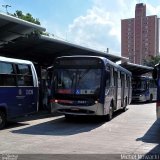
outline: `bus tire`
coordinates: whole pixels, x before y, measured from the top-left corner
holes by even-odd
[[[128,109],[126,108],[127,106],[127,99],[126,97],[124,107],[122,108],[122,112],[124,112]]]
[[[73,119],[73,115],[65,114],[65,119],[68,120],[72,120]]]
[[[0,111],[0,130],[4,128],[5,127],[7,122],[6,115],[3,111]]]
[[[151,93],[149,101],[151,104],[153,100],[153,95]]]
[[[110,121],[113,117],[113,109],[112,104],[109,109],[109,114],[107,116],[107,121]]]

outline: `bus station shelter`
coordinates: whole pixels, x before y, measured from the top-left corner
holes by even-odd
[[[152,67],[142,66],[144,65],[133,64],[128,62],[128,58],[123,57],[114,55],[101,51],[99,51],[89,48],[78,45],[65,41],[64,41],[39,34],[30,34],[37,30],[41,32],[43,32],[47,30],[45,28],[40,26],[20,19],[12,16],[0,13],[0,56],[4,56],[14,58],[29,60],[36,64],[40,66],[47,67],[55,65],[53,63],[55,58],[60,56],[83,55],[100,56],[105,57],[114,62],[121,61],[119,60],[127,61],[123,63],[122,62],[121,66],[132,72],[133,75],[141,75],[152,71],[153,69]]]
[[[152,67],[145,66],[143,65],[135,64],[127,62],[125,62],[120,65],[125,68],[131,72],[132,72],[132,75],[135,76],[139,76],[147,73],[151,73],[152,72],[154,68]]]
[[[56,57],[60,56],[81,55],[103,56],[114,62],[116,62],[122,60],[128,60],[127,58],[110,54],[85,47],[81,46],[65,41],[60,40],[47,36],[35,34],[29,34],[36,30],[38,30],[42,32],[46,30],[45,28],[40,26],[20,19],[9,15],[1,14],[0,12],[0,56],[4,56],[8,57],[15,58],[30,60],[43,66],[49,66],[53,65],[53,62]]]

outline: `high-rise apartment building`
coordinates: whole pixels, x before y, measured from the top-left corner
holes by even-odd
[[[121,20],[121,55],[125,57],[128,57],[130,62],[138,64],[143,64],[144,59],[145,59],[149,56],[155,56],[159,54],[159,17],[158,19],[156,15],[148,16],[146,16],[146,5],[142,3],[138,3],[140,4],[136,4],[135,14],[135,18]]]

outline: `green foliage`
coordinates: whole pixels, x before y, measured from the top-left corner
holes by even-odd
[[[143,60],[143,65],[154,67],[156,64],[160,63],[160,55],[155,56],[151,56],[151,54],[149,57]]]
[[[36,18],[32,18],[34,17],[29,13],[24,14],[22,11],[18,10],[12,15],[12,16],[16,17],[29,22],[39,25],[41,25],[40,21],[38,21],[40,20]],[[42,35],[40,34],[44,35],[49,36],[49,33],[40,31],[38,30],[35,31],[30,34],[33,35]]]
[[[24,20],[35,24],[40,25],[40,23],[39,19],[35,18],[37,19],[33,18],[33,16],[29,13],[25,14],[24,15],[22,11],[17,10],[14,14],[15,17],[19,18]]]

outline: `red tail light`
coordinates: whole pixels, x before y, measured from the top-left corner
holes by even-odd
[[[52,99],[51,98],[50,103],[58,103],[58,100],[56,99]]]

